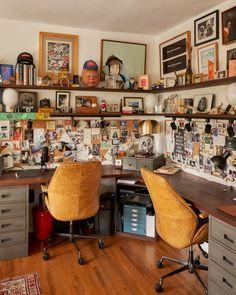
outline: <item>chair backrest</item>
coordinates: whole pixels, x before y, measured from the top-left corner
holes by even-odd
[[[69,221],[83,219],[91,217],[95,215],[99,208],[99,198],[101,174],[101,163],[98,161],[87,161],[85,162],[66,164],[61,164],[56,170],[48,187],[48,201],[50,209],[49,210],[53,217],[62,221]]]
[[[160,237],[173,247],[180,249],[187,247],[192,244],[192,240],[197,228],[198,222],[198,218],[194,211],[191,208],[172,186],[169,183],[166,179],[159,175],[153,172],[146,169],[142,168],[141,173],[148,190],[153,203],[154,208],[156,217],[156,228],[158,233]]]

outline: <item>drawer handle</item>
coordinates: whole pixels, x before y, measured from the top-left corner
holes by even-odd
[[[224,234],[224,239],[232,243],[234,243],[234,239],[233,241],[230,237],[229,238],[227,234]]]
[[[132,209],[132,212],[137,213],[139,211],[136,209]]]
[[[232,283],[231,285],[228,281],[228,280],[223,277],[222,282],[223,280],[224,285],[225,284],[232,289],[233,289]]]
[[[137,231],[139,229],[132,227],[132,231]]]
[[[11,209],[3,209],[1,210],[2,214],[6,213],[11,212]]]
[[[10,223],[8,224],[2,224],[1,227],[2,228],[10,227],[12,224]]]
[[[225,256],[223,254],[223,260],[232,266],[234,265],[232,261]]]
[[[2,238],[1,243],[5,243],[11,241],[11,238],[5,238],[7,239],[3,239]]]
[[[138,217],[138,214],[132,214],[132,217]]]
[[[8,198],[12,197],[12,194],[2,194],[1,198],[3,199],[4,198]]]

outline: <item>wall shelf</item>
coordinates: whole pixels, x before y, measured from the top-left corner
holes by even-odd
[[[50,117],[82,117],[121,117],[121,113],[120,112],[112,113],[107,113],[109,112],[103,113],[65,113],[53,112],[55,113],[50,113]]]
[[[159,116],[161,115],[164,116],[168,118],[179,118],[204,119],[215,119],[232,120],[236,120],[236,115],[228,114],[211,114],[205,113],[187,114],[178,114],[165,113],[161,114],[155,114]]]

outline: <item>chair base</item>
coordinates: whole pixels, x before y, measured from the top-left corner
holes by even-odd
[[[189,273],[194,273],[198,280],[200,282],[204,289],[206,294],[208,294],[208,290],[206,286],[196,270],[197,269],[204,270],[208,271],[208,267],[204,265],[200,264],[199,256],[195,259],[194,260],[193,253],[193,246],[189,246],[189,251],[188,262],[171,258],[166,256],[162,256],[160,260],[156,263],[158,268],[162,268],[163,266],[163,262],[164,260],[168,260],[176,263],[182,265],[182,267],[167,274],[163,276],[159,279],[159,283],[157,283],[156,282],[155,289],[158,293],[163,291],[163,287],[162,287],[164,279],[166,279],[166,278],[187,270],[188,270]]]
[[[49,257],[48,249],[57,245],[67,240],[72,243],[73,243],[78,252],[78,262],[81,266],[82,265],[85,263],[85,260],[83,256],[80,248],[76,240],[77,239],[83,238],[86,239],[94,239],[98,241],[98,245],[100,249],[103,249],[104,247],[105,246],[103,241],[100,236],[92,235],[94,236],[89,236],[73,234],[73,223],[74,222],[70,221],[70,229],[68,234],[64,233],[60,233],[54,234],[61,237],[63,237],[63,239],[57,241],[52,243],[49,243],[43,250],[43,259],[45,260],[49,260],[50,256]],[[51,237],[49,235],[48,242],[50,242],[51,241]]]

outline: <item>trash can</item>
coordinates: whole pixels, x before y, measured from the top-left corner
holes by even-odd
[[[34,235],[35,239],[40,240],[47,240],[48,236],[48,234],[52,232],[53,230],[53,220],[54,220],[51,214],[48,212],[44,210],[42,205],[38,205],[33,208],[33,219],[34,231]]]

